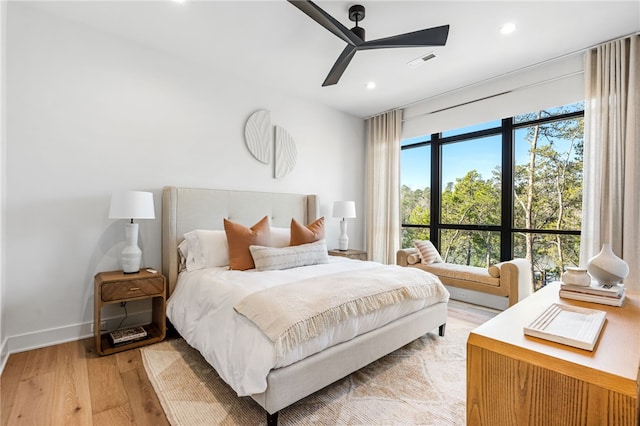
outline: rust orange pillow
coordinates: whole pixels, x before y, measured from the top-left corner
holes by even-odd
[[[268,215],[266,216],[250,228],[244,226],[224,218],[224,227],[229,248],[229,269],[234,270],[246,270],[255,268],[254,262],[248,246],[255,245],[268,246],[270,242],[270,227]]]
[[[300,245],[315,242],[325,238],[324,222],[324,217],[321,217],[310,224],[305,226],[292,218],[291,225],[290,246]]]

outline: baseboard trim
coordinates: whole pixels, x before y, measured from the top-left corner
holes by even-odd
[[[450,294],[451,299],[457,300],[502,311],[508,309],[508,297],[497,296],[472,290],[462,289],[455,287],[445,285]]]
[[[2,348],[2,353],[3,357],[0,361],[3,361],[2,368],[4,368],[5,354],[7,359],[10,354],[36,349],[83,339],[93,337],[93,321],[61,327],[54,328],[18,335],[8,337]],[[126,321],[126,327],[148,324],[151,314],[151,310],[128,314]],[[110,318],[103,318],[107,323],[108,330],[114,330],[125,316],[119,316]]]

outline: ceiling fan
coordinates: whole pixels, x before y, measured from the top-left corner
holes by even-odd
[[[325,28],[346,42],[346,46],[331,69],[322,86],[336,85],[353,57],[358,50],[365,50],[387,48],[427,46],[444,46],[448,37],[449,25],[445,25],[393,36],[369,41],[365,41],[365,29],[357,25],[365,16],[365,7],[361,5],[354,5],[349,8],[349,19],[355,22],[355,27],[350,30],[314,3],[307,0],[287,0],[292,4]]]

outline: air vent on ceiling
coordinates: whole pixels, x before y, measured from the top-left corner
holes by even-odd
[[[435,54],[431,53],[429,53],[425,55],[417,58],[413,60],[408,63],[409,66],[414,67],[418,66],[431,59],[435,58]]]

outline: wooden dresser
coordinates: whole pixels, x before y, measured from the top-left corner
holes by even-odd
[[[623,425],[640,426],[640,294],[628,294],[622,308],[558,298],[559,282],[544,288],[477,328],[470,334],[467,345],[467,424],[492,426],[505,425]],[[579,349],[524,335],[523,326],[527,325],[552,303],[560,303],[607,311],[606,321],[593,352]]]

